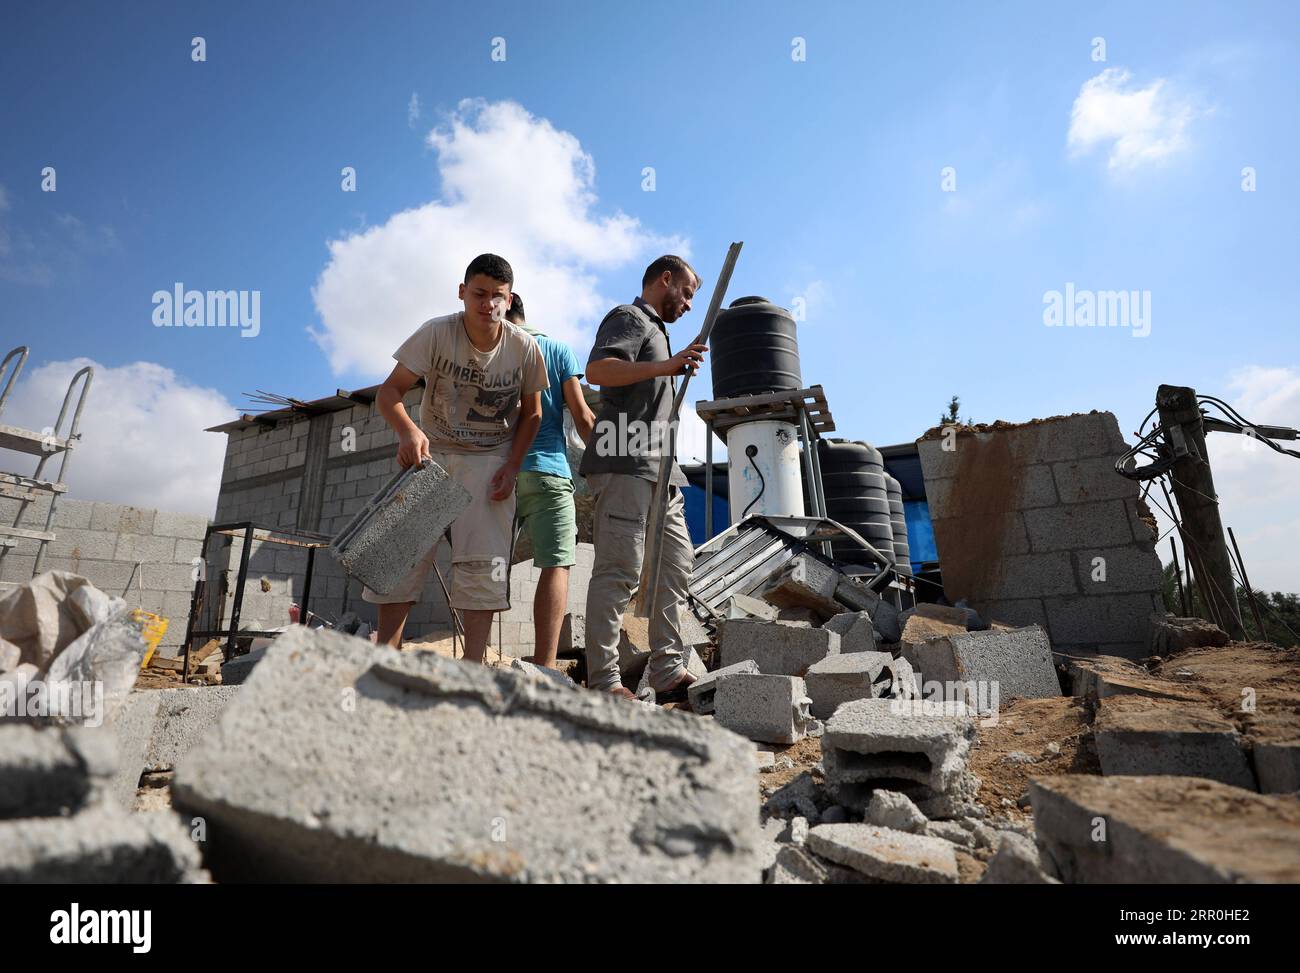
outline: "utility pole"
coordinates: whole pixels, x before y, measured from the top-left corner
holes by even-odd
[[[1205,434],[1195,389],[1161,384],[1157,392],[1156,403],[1165,441],[1175,456],[1172,470],[1173,490],[1181,519],[1185,553],[1190,563],[1194,555],[1210,614],[1232,639],[1243,639],[1245,634],[1236,602],[1236,590],[1205,441]]]

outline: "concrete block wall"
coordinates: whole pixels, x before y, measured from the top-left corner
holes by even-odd
[[[169,627],[160,645],[165,651],[181,645],[188,621],[196,567],[208,521],[206,517],[102,502],[72,499],[65,496],[58,501],[52,528],[57,538],[47,545],[42,570],[65,570],[85,577],[107,593],[125,598],[130,605],[168,617]],[[14,547],[0,562],[0,595],[31,578],[38,543],[19,539]],[[48,496],[29,504],[20,526],[43,528],[49,505]],[[0,497],[0,519],[12,525],[19,501]]]
[[[922,439],[918,444],[946,594],[950,601],[965,598],[984,615],[1012,624],[1041,624],[1049,631],[1055,651],[1075,654],[1107,653],[1135,658],[1145,656],[1150,612],[1163,609],[1160,597],[1161,567],[1150,528],[1139,518],[1139,484],[1115,474],[1114,463],[1127,449],[1113,413],[1095,412],[979,431],[962,430],[955,437]]]
[[[373,404],[360,404],[324,415],[294,417],[273,427],[257,424],[228,432],[227,451],[215,523],[254,522],[265,527],[301,530],[332,537],[397,473],[397,438]],[[270,629],[287,623],[290,604],[300,603],[305,576],[306,553],[298,548],[255,541],[252,547],[240,623],[242,629]],[[330,619],[350,611],[373,624],[378,620],[375,607],[363,601],[361,583],[348,578],[323,548],[315,557],[310,610]],[[512,568],[512,605],[503,620],[506,647],[519,647],[518,656],[533,652],[531,602],[537,579],[530,560]],[[209,560],[209,576],[217,580],[222,626],[229,622],[243,538],[215,541]],[[430,580],[408,619],[406,637],[417,637],[450,627],[450,613],[436,577]],[[586,586],[574,570],[570,598],[584,609]],[[409,413],[417,418],[423,389],[416,387],[404,401]],[[437,559],[444,578],[450,583],[450,553],[444,542]]]
[[[533,602],[542,570],[529,559],[512,566],[510,577],[510,594],[511,608],[500,615],[492,630],[491,643],[496,646],[499,637],[504,653],[518,657],[532,654],[536,643],[533,616]],[[576,564],[570,568],[566,611],[585,616],[587,595],[594,559],[594,548],[591,544],[579,543],[576,550]]]

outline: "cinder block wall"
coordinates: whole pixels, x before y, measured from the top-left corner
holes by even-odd
[[[1139,485],[1113,472],[1115,460],[1127,450],[1114,415],[1106,411],[997,427],[988,431],[959,431],[948,451],[940,434],[918,442],[946,595],[951,602],[964,598],[986,616],[1014,624],[1041,624],[1048,630],[1055,651],[1073,654],[1105,653],[1136,658],[1145,656],[1151,611],[1163,610],[1160,594],[1161,567],[1150,527],[1139,518]]]
[[[226,458],[214,523],[254,522],[269,527],[296,529],[333,537],[399,469],[396,459],[397,438],[373,404],[357,406],[313,417],[293,417],[273,427],[254,425],[229,432]],[[301,548],[253,542],[240,622],[241,629],[272,629],[287,623],[290,604],[301,602],[307,556]],[[376,608],[361,599],[362,584],[347,577],[326,550],[316,552],[309,608],[322,616],[335,619],[349,610],[373,625],[377,620]],[[530,560],[512,568],[512,608],[503,619],[506,648],[524,656],[533,650],[531,603],[536,581]],[[208,562],[215,600],[220,602],[222,627],[229,621],[243,539],[214,538]],[[436,578],[430,580],[408,619],[406,637],[415,637],[450,628],[450,613]],[[404,400],[409,413],[416,418],[423,389],[416,387]],[[450,553],[443,543],[438,566],[450,584]],[[579,606],[585,601],[585,582],[571,584],[571,601],[580,594]]]
[[[48,545],[41,570],[64,570],[83,576],[107,593],[125,598],[129,605],[166,616],[170,623],[160,646],[169,650],[182,643],[188,620],[196,566],[208,521],[206,517],[100,502],[65,498],[58,500],[53,527],[57,538]],[[17,540],[17,546],[0,560],[0,582],[22,583],[30,580],[38,544],[34,541]],[[50,500],[46,496],[28,506],[21,525],[37,529],[43,528]],[[0,498],[0,519],[12,525],[19,502],[10,498]],[[0,585],[0,594],[13,589]]]

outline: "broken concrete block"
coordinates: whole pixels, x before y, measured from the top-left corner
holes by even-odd
[[[1290,796],[1265,796],[1202,778],[1162,776],[1146,777],[1106,777],[1070,775],[1031,779],[1029,788],[1038,842],[1045,866],[1067,883],[1129,884],[1300,883],[1300,803]]]
[[[955,809],[968,803],[966,761],[975,733],[974,721],[962,703],[933,703],[920,700],[872,699],[844,703],[829,720],[822,741],[824,773],[828,790],[838,802],[854,809],[865,809],[873,790],[884,789],[906,793],[928,817],[952,817]],[[932,802],[953,790],[954,801],[939,808],[927,808],[921,801]]]
[[[866,611],[871,616],[875,629],[881,640],[890,643],[897,643],[901,636],[901,624],[900,613],[894,605],[863,585],[847,577],[843,577],[836,586],[835,597],[838,602],[853,612]]]
[[[130,693],[107,725],[115,739],[118,753],[117,770],[110,788],[114,798],[127,810],[134,809],[139,781],[146,768],[151,740],[160,703],[160,693],[155,690],[141,690]]]
[[[1071,695],[1077,697],[1091,697],[1099,700],[1112,696],[1131,694],[1161,698],[1194,701],[1203,697],[1195,689],[1154,675],[1138,663],[1118,656],[1099,655],[1088,658],[1073,658],[1069,660],[1069,674],[1072,688]]]
[[[819,791],[809,772],[805,771],[778,789],[769,797],[764,806],[764,812],[783,816],[793,812],[809,820],[818,820],[821,814],[816,801]]]
[[[876,651],[876,635],[871,616],[867,611],[859,612],[844,612],[833,617],[823,624],[823,628],[836,633],[840,638],[840,652],[844,654]]]
[[[720,623],[720,660],[723,667],[747,660],[753,660],[764,674],[775,675],[803,676],[808,667],[829,655],[839,653],[839,635],[825,629],[804,629],[773,622],[743,619],[730,619]]]
[[[184,688],[148,691],[159,700],[144,764],[144,770],[158,771],[171,769],[208,733],[220,717],[226,706],[239,690],[238,686],[220,686]]]
[[[852,884],[878,884],[875,880],[853,869],[844,867],[819,857],[798,845],[786,844],[779,847],[771,875],[770,884],[829,885]]]
[[[207,862],[218,880],[290,881],[757,882],[760,876],[754,745],[694,715],[634,705],[601,693],[575,692],[507,670],[468,665],[427,653],[402,653],[331,632],[296,627],[277,640],[212,732],[178,766],[173,783],[173,804],[208,821]]]
[[[390,593],[442,537],[447,528],[472,501],[470,493],[437,464],[430,462],[401,471],[363,507],[331,543],[328,549],[344,569],[379,594]]]
[[[574,689],[578,688],[568,676],[558,670],[538,665],[522,659],[517,658],[512,661],[511,668],[530,678],[547,680],[565,689]]]
[[[265,655],[269,646],[265,646],[228,660],[221,666],[222,686],[228,686],[239,685],[245,682],[254,668],[262,659]]]
[[[928,638],[940,637],[968,630],[970,619],[976,614],[969,609],[931,603],[920,603],[900,613],[904,641],[923,641]]]
[[[924,829],[919,832],[928,836],[947,841],[957,846],[973,849],[976,843],[974,834],[962,826],[960,822],[953,820],[941,820],[927,823]]]
[[[1223,646],[1229,642],[1229,636],[1215,624],[1204,619],[1152,613],[1150,628],[1150,654],[1162,657],[1192,648],[1206,646]]]
[[[1049,875],[1042,868],[1039,851],[1033,840],[1012,831],[999,831],[997,840],[996,850],[980,880],[980,884],[1061,884],[1060,880]]]
[[[99,729],[14,722],[0,724],[0,819],[65,816],[92,802],[109,787],[117,762],[116,750],[110,735]]]
[[[798,627],[815,627],[820,621],[821,616],[816,612],[810,609],[801,607],[778,609],[776,621],[782,624],[791,625]]]
[[[1203,705],[1135,696],[1118,696],[1100,701],[1093,729],[1103,774],[1107,776],[1134,776],[1167,775],[1207,778],[1255,791],[1256,783],[1247,761],[1241,738],[1234,726]]]
[[[565,655],[578,654],[585,652],[585,616],[581,614],[567,613],[562,623],[559,637],[557,653]]]
[[[1260,791],[1266,793],[1292,793],[1300,791],[1300,739],[1281,743],[1263,742],[1256,740],[1253,747],[1254,765]]]
[[[921,694],[919,677],[905,658],[899,656],[888,662],[882,675],[882,689],[879,695],[897,699],[910,700],[919,699]]]
[[[741,594],[734,594],[728,598],[722,607],[722,612],[725,618],[756,618],[775,621],[778,616],[778,609],[773,605],[760,599]]]
[[[873,652],[857,652],[850,654],[838,654],[830,655],[809,667],[804,677],[813,716],[823,720],[828,719],[840,704],[853,700],[874,698],[879,695],[874,685],[893,658],[889,653]]]
[[[720,681],[737,674],[751,674],[760,672],[758,666],[752,659],[743,661],[707,673],[690,686],[687,691],[691,710],[698,715],[704,715],[714,712],[714,700],[717,687]]]
[[[922,681],[981,683],[998,687],[999,699],[1053,697],[1061,694],[1048,636],[1041,626],[1031,625],[1021,629],[962,632],[918,643],[903,642],[902,656],[922,675]]]
[[[109,804],[87,808],[70,817],[47,817],[0,821],[0,884],[64,883],[91,884],[191,883],[208,881],[197,846],[178,818],[170,814],[133,815]]]
[[[907,796],[896,792],[882,789],[873,792],[865,811],[865,823],[879,827],[911,833],[922,833],[929,823],[925,816]]]
[[[746,673],[731,675],[716,686],[714,701],[714,717],[719,725],[753,740],[770,743],[791,744],[802,738],[809,719],[806,689],[803,679],[793,676]]]
[[[808,849],[820,856],[882,881],[911,884],[955,884],[959,880],[955,850],[952,844],[940,839],[863,824],[822,824],[810,830],[807,845]]]
[[[768,583],[768,587],[761,593],[762,599],[779,608],[802,608],[812,610],[819,620],[826,620],[843,611],[843,606],[835,599],[836,589],[844,576],[836,569],[824,563],[811,554],[805,553],[795,557]]]

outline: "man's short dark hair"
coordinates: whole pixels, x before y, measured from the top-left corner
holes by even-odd
[[[512,292],[512,297],[511,304],[505,315],[506,319],[515,324],[523,324],[525,321],[525,314],[523,301],[519,294]]]
[[[508,262],[503,258],[494,254],[481,254],[472,260],[468,266],[465,275],[465,282],[468,283],[472,277],[481,274],[489,277],[499,282],[512,286],[514,280],[512,268]]]
[[[702,285],[702,279],[685,260],[678,256],[669,254],[661,256],[652,262],[646,270],[642,282],[643,288],[649,286],[651,282],[657,279],[666,271],[671,271],[675,280],[687,274],[694,280],[696,288]]]

